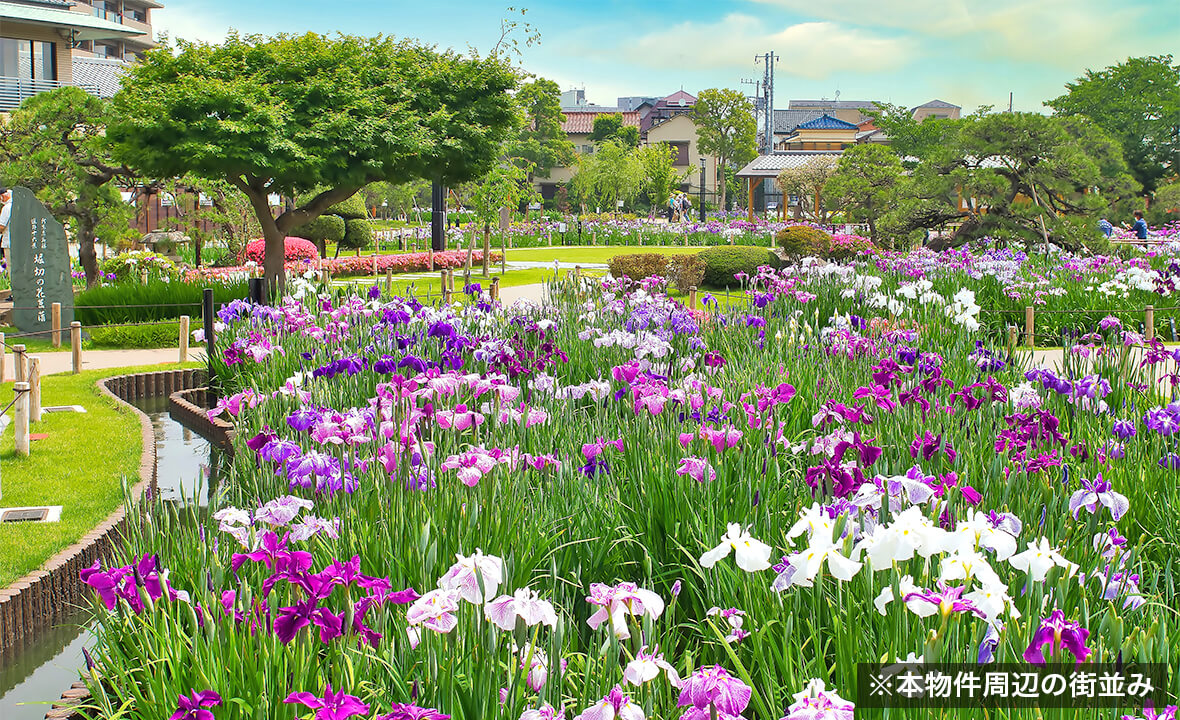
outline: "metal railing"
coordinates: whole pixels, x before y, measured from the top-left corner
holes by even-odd
[[[0,76],[0,112],[15,109],[25,100],[38,94],[73,85],[79,87],[89,94],[98,96],[99,88],[93,85],[69,83],[57,81],[34,79],[11,76]]]

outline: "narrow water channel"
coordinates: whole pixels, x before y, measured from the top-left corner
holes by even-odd
[[[41,720],[64,691],[79,678],[79,671],[84,665],[82,650],[92,639],[85,625],[88,617],[82,612],[21,646],[0,653],[0,720]],[[163,500],[183,504],[192,501],[207,506],[210,489],[216,486],[217,467],[225,457],[200,436],[169,417],[167,396],[142,399],[133,403],[150,417],[154,428],[157,457],[157,486]]]

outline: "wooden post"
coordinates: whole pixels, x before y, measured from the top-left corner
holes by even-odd
[[[72,370],[73,374],[78,374],[81,369],[81,347],[82,343],[81,336],[81,323],[78,321],[73,321],[70,326],[72,359]]]
[[[1033,306],[1026,306],[1025,311],[1025,343],[1027,347],[1034,347],[1035,343],[1035,312]]]
[[[30,387],[28,383],[22,381],[14,383],[15,403],[15,450],[17,455],[25,457],[29,456],[29,393]]]
[[[329,270],[325,269],[321,269],[320,278],[321,283],[325,285],[330,285],[330,274]]]
[[[5,342],[6,338],[5,333],[0,332],[0,384],[6,381],[6,364],[7,346]]]
[[[385,279],[385,289],[387,296],[392,294],[392,268],[387,268]]]
[[[27,367],[26,346],[23,344],[18,344],[13,346],[14,362],[14,378],[15,382],[25,382],[27,379]]]
[[[1154,319],[1154,305],[1148,305],[1145,309],[1145,339],[1147,342],[1151,342],[1155,336]]]
[[[28,381],[30,388],[29,420],[33,423],[40,422],[42,414],[41,403],[41,376],[40,361],[38,357],[30,357],[28,361],[29,365]]]
[[[1018,341],[1018,328],[1014,325],[1010,325],[1008,328],[1008,339],[1007,346],[1009,357],[1013,354]]]
[[[500,278],[496,277],[492,279],[491,284],[490,294],[492,302],[496,302],[499,301],[499,292],[500,288],[499,286]]]
[[[448,278],[448,269],[444,269],[440,271],[441,279],[441,288],[443,303],[445,305],[449,305],[451,301],[451,296]]]
[[[754,221],[754,196],[755,178],[751,177],[748,181],[748,221],[753,224]]]
[[[697,302],[697,288],[695,285],[689,287],[689,298],[688,307],[690,311],[696,308]]]
[[[483,247],[482,270],[482,276],[486,278],[490,277],[490,226],[485,223],[484,228]]]
[[[178,351],[179,362],[183,363],[187,361],[189,345],[190,331],[190,316],[186,315],[181,315],[179,323]]]
[[[61,348],[61,302],[53,302],[51,308],[52,334],[52,346],[55,348]]]
[[[596,229],[592,231],[592,235],[591,246],[595,246],[596,244]]]

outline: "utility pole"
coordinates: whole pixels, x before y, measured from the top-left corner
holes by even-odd
[[[762,96],[762,85],[760,80],[744,78],[739,82],[745,85],[752,85],[754,88],[753,103],[755,111],[755,118],[763,122],[767,114],[764,99]],[[768,154],[772,150],[765,147],[765,140],[764,133],[759,132],[758,144],[759,150],[759,154]]]
[[[773,50],[760,56],[755,56],[755,62],[764,62],[763,95],[766,112],[766,124],[764,130],[765,134],[763,142],[768,154],[774,151],[774,65],[780,59]]]

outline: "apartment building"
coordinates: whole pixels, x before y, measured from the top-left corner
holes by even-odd
[[[66,0],[0,0],[0,112],[10,111],[32,95],[68,85],[77,85],[93,95],[108,97],[117,90],[119,76],[126,62],[133,61],[153,45],[150,22],[150,11],[162,6],[152,0],[91,1],[85,2]]]

